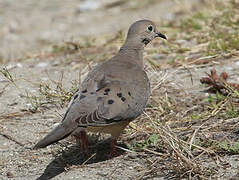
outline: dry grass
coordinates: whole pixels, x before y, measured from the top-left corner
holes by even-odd
[[[127,142],[129,150],[139,153],[144,152],[149,158],[154,157],[139,173],[138,179],[145,179],[157,176],[158,172],[163,172],[167,177],[182,179],[207,179],[216,177],[219,168],[225,168],[216,162],[226,156],[235,154],[239,155],[239,141],[238,137],[239,127],[239,92],[226,84],[228,95],[224,96],[220,94],[211,95],[206,98],[186,91],[182,86],[174,84],[173,77],[178,75],[177,72],[187,71],[190,77],[190,68],[199,68],[210,64],[212,65],[214,61],[227,58],[238,57],[239,45],[238,33],[239,21],[238,10],[239,4],[237,0],[231,1],[226,1],[211,1],[207,2],[209,8],[194,14],[186,19],[175,22],[169,22],[165,24],[164,29],[168,32],[169,42],[155,43],[149,48],[146,49],[147,71],[150,77],[152,84],[152,94],[150,103],[137,121],[130,124],[122,138],[123,142]],[[65,43],[61,46],[54,46],[51,53],[55,55],[70,54],[80,57],[80,61],[89,66],[88,59],[95,59],[96,62],[106,60],[115,53],[121,43],[124,36],[121,31],[114,36],[109,38],[103,46],[94,44],[95,39],[91,40],[87,39],[83,46],[76,43]],[[25,96],[32,105],[30,111],[35,112],[42,108],[46,104],[59,104],[63,106],[69,102],[76,88],[76,83],[73,83],[71,90],[66,90],[62,85],[62,79],[58,82],[52,81],[53,87],[46,84],[39,84],[39,91],[37,95],[27,95]],[[11,76],[6,69],[0,71],[9,81],[14,82]],[[174,67],[174,71],[170,73],[160,71],[158,70]],[[155,54],[162,54],[166,62],[158,61],[161,57],[155,57]],[[205,162],[214,162],[214,166],[208,166]],[[177,40],[185,40],[180,42]]]
[[[186,98],[192,101],[184,101],[181,94],[183,90],[180,86],[175,87],[170,84],[169,78],[169,74],[161,72],[157,73],[151,69],[150,74],[153,73],[152,86],[152,91],[151,101],[145,112],[136,123],[131,125],[124,137],[125,141],[129,141],[128,146],[132,151],[143,152],[150,157],[153,155],[154,157],[149,166],[145,166],[145,169],[140,174],[139,179],[150,178],[157,176],[157,172],[164,172],[167,176],[171,176],[175,178],[198,179],[206,179],[216,177],[217,171],[215,167],[208,166],[205,162],[209,159],[213,162],[216,162],[215,159],[219,159],[229,154],[239,154],[238,138],[236,134],[239,127],[238,119],[239,119],[239,103],[238,91],[229,87],[228,86],[229,96],[224,96],[220,94],[212,95],[205,99],[200,99],[200,97],[196,97],[196,104],[193,100],[195,95],[185,91],[183,97],[189,96]],[[167,92],[162,94],[158,89],[162,88],[166,86]],[[175,75],[179,69],[174,72],[175,74],[170,74],[171,77]]]
[[[168,37],[168,41],[161,44],[160,48],[152,48],[147,51],[148,57],[153,63],[162,68],[166,68],[174,66],[180,66],[191,61],[191,64],[213,64],[213,62],[227,59],[238,56],[239,52],[238,29],[239,28],[238,1],[228,0],[226,1],[204,1],[207,7],[187,16],[181,16],[184,18],[176,18],[170,21],[163,22],[160,27],[163,31],[165,30]],[[160,64],[156,61],[161,58],[155,58],[155,53],[167,55],[167,60],[165,65]]]
[[[53,107],[58,106],[62,107],[66,105],[70,102],[71,98],[74,94],[76,91],[78,86],[78,82],[76,81],[72,82],[72,87],[69,89],[64,88],[62,84],[63,79],[63,75],[62,73],[62,78],[58,81],[51,80],[51,85],[46,83],[41,83],[37,84],[39,92],[36,94],[29,93],[27,92],[24,94],[22,94],[22,97],[25,98],[28,105],[28,110],[35,113],[35,112],[39,112],[45,110],[43,109],[49,108],[50,105],[53,105]]]

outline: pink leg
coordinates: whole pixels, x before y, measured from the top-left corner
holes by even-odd
[[[80,131],[79,135],[77,134],[78,135],[74,135],[77,141],[79,142],[79,140],[81,145],[83,152],[84,150],[84,153],[88,155],[89,154],[88,141],[86,136],[86,132],[84,131]]]
[[[111,157],[109,158],[115,157],[119,155],[117,151],[116,150],[115,143],[116,145],[116,139],[112,139],[111,142],[111,152],[109,157]]]

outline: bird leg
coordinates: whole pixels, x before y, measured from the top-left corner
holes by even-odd
[[[84,153],[88,155],[89,153],[88,142],[87,138],[86,133],[85,131],[80,131],[80,133],[76,135],[74,135],[76,139],[76,141],[80,143],[81,147],[84,152]]]
[[[80,139],[82,148],[85,153],[85,154],[89,154],[88,141],[86,134],[86,132],[85,131],[81,131],[80,134]]]
[[[111,151],[109,156],[110,158],[118,156],[119,154],[116,150],[115,143],[116,145],[116,139],[112,139],[111,142]]]

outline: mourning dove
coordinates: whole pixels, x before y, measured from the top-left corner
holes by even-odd
[[[116,140],[127,125],[142,113],[148,102],[150,94],[150,82],[145,71],[143,69],[143,51],[145,46],[156,37],[160,37],[166,39],[166,36],[158,32],[154,23],[149,20],[139,20],[132,24],[128,30],[127,39],[116,55],[109,60],[98,65],[90,71],[73,97],[70,104],[60,125],[59,125],[43,139],[36,144],[34,148],[43,148],[64,138],[65,138],[71,134],[80,137],[83,147],[87,152],[88,146],[85,135],[85,131],[107,133],[112,135],[111,154],[116,154],[115,147]]]

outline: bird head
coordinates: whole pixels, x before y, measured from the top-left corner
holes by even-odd
[[[131,25],[128,31],[127,38],[127,40],[125,40],[129,42],[133,45],[138,46],[145,46],[150,42],[157,37],[160,37],[164,39],[167,39],[166,36],[161,33],[157,30],[156,26],[152,21],[148,20],[141,20],[137,21]]]

